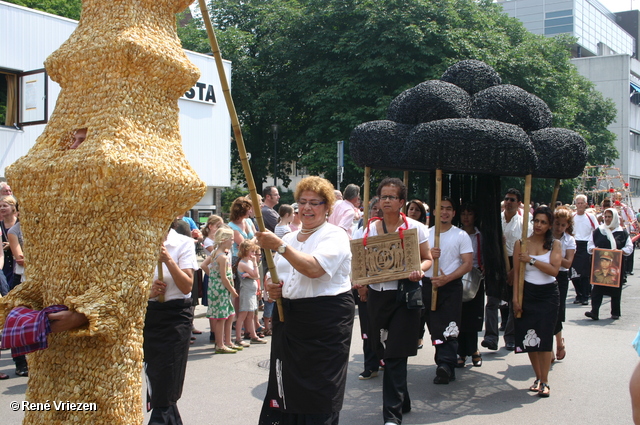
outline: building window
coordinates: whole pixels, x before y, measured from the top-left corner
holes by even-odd
[[[640,133],[638,133],[631,131],[630,134],[630,138],[629,143],[631,150],[635,151],[640,152]]]
[[[45,70],[43,69],[26,72],[15,72],[0,69],[0,126],[19,127],[27,125],[44,124],[48,121],[47,99],[48,85],[48,78]]]
[[[1,71],[0,72],[0,125],[9,126],[15,126],[13,124],[18,122],[17,115],[18,106],[17,97],[17,75]]]
[[[295,176],[298,176],[303,177],[307,175],[308,175],[308,171],[307,167],[300,166],[298,162],[296,160],[294,168],[295,170]]]
[[[631,195],[635,197],[640,195],[640,179],[636,178],[630,178],[630,188]]]

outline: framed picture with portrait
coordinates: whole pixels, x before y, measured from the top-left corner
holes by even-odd
[[[618,250],[614,250],[595,248],[593,252],[592,259],[591,276],[590,280],[592,285],[596,285],[614,287],[619,287],[621,283],[622,263],[622,252]]]

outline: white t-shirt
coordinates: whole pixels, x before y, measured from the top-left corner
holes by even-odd
[[[437,274],[441,275],[440,270],[446,275],[450,274],[459,268],[462,263],[461,255],[467,253],[473,253],[472,241],[467,232],[453,225],[449,230],[440,234],[440,245],[441,253],[438,266],[439,270]],[[435,237],[435,228],[432,227],[429,236],[430,247],[434,247]],[[433,277],[433,267],[423,274],[428,277]]]
[[[429,229],[423,224],[417,221],[407,217],[408,229],[412,229],[414,228],[418,229],[418,241],[420,245],[429,239]],[[392,290],[397,290],[398,280],[391,281],[369,285],[369,288],[377,291]],[[376,236],[378,235],[376,227],[377,220],[371,223],[368,236]],[[361,239],[364,235],[364,227],[363,227],[356,230],[353,235],[353,239]],[[404,226],[404,222],[403,224],[400,226]]]
[[[351,266],[351,254],[349,238],[344,230],[327,222],[304,242],[297,241],[299,231],[288,233],[282,238],[284,242],[297,250],[313,256],[326,273],[318,278],[310,278],[295,270],[283,256],[277,255],[275,259],[278,278],[284,282],[283,290],[283,297],[291,299],[309,298],[323,296],[332,296],[344,293],[352,289],[350,276]]]
[[[574,235],[576,241],[589,241],[591,237],[592,232],[599,226],[597,219],[592,214],[584,212],[586,213],[580,215],[576,213],[573,217],[573,221]]]
[[[203,248],[205,248],[207,255],[210,255],[213,251],[214,241],[208,237],[206,237],[203,242]],[[206,248],[211,247],[212,249],[211,251]]]
[[[164,244],[169,254],[181,270],[188,269],[196,270],[198,266],[196,255],[194,240],[192,238],[178,234],[175,230],[171,229]],[[185,299],[191,297],[191,292],[184,295],[176,285],[166,265],[163,262],[163,282],[167,284],[165,295],[165,301],[177,299]],[[158,270],[156,264],[153,280],[158,279]],[[157,301],[157,297],[149,299],[151,301]]]
[[[277,226],[276,224],[274,231],[275,235],[281,238],[286,234],[291,232],[292,231],[289,225],[282,225],[278,224]]]
[[[567,233],[565,231],[559,240],[560,240],[562,249],[562,257],[564,260],[566,253],[567,250],[571,249],[575,250],[576,249],[576,245],[575,238]],[[559,270],[562,271],[568,271],[569,269],[561,266]]]

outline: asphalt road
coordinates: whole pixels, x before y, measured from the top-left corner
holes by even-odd
[[[567,349],[567,358],[554,364],[550,376],[551,396],[545,400],[526,390],[535,378],[526,355],[506,351],[502,346],[498,351],[481,350],[484,361],[482,367],[467,366],[464,370],[457,369],[457,380],[449,385],[434,385],[435,366],[433,360],[433,348],[427,346],[415,357],[409,359],[409,387],[413,410],[404,416],[404,424],[511,424],[515,423],[558,424],[632,424],[628,380],[639,359],[631,344],[640,326],[640,251],[636,251],[636,271],[623,291],[622,318],[617,321],[608,320],[610,304],[607,296],[600,312],[601,320],[596,322],[583,316],[588,307],[572,305],[574,290],[569,291],[564,335]],[[257,424],[268,375],[269,345],[254,345],[240,353],[229,355],[215,355],[213,345],[208,342],[208,322],[204,315],[205,308],[198,305],[196,327],[204,331],[191,346],[183,395],[178,405],[185,424]],[[359,326],[355,323],[344,405],[341,415],[341,425],[356,425],[382,424],[381,406],[382,398],[381,388],[382,376],[365,381],[357,380],[363,364]],[[21,423],[24,413],[11,411],[10,402],[23,400],[28,378],[15,376],[9,351],[2,351],[0,371],[9,374],[11,379],[0,381],[0,424],[12,425]]]

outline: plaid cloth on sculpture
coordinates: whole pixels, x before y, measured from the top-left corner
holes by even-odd
[[[17,307],[11,310],[5,321],[0,348],[4,349],[8,348],[12,348],[12,357],[23,355],[39,350],[48,348],[47,335],[51,332],[50,323],[47,316],[50,313],[68,310],[68,307],[63,305],[53,305],[40,310],[34,310],[24,307]]]

